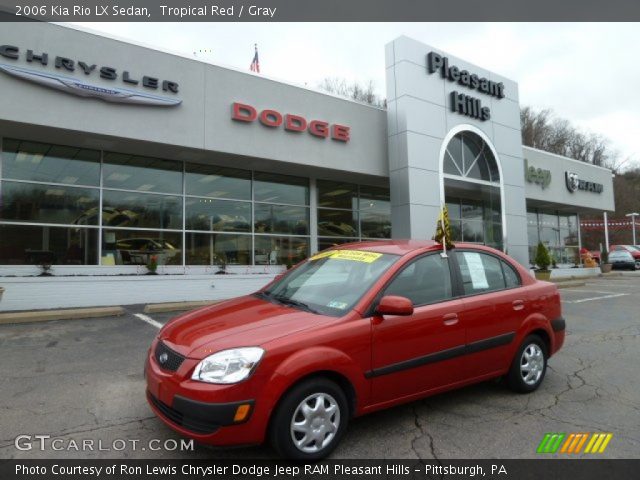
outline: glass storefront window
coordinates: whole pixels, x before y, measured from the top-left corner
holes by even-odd
[[[529,209],[527,212],[528,234],[530,262],[533,265],[538,242],[541,242],[548,248],[552,258],[556,264],[573,265],[579,263],[579,243],[578,218],[576,214],[569,214]]]
[[[475,202],[468,200],[463,200],[461,207],[462,219],[470,221],[482,221],[484,216],[483,207],[482,202]]]
[[[175,196],[104,190],[103,195],[103,203],[102,222],[104,226],[131,227],[171,229],[182,229],[182,198]]]
[[[298,205],[309,205],[309,182],[307,178],[297,177],[282,175],[257,172],[254,175],[254,200],[262,202]]]
[[[357,238],[318,238],[318,251],[322,251],[345,243],[357,242],[360,240]]]
[[[0,186],[0,219],[14,221],[20,221],[38,223],[50,223],[88,225],[97,225],[98,218],[99,191],[95,189],[54,185],[48,185],[6,181],[1,181]]]
[[[154,158],[106,152],[104,156],[103,175],[103,187],[148,192],[182,193],[182,174],[183,164],[180,162]]]
[[[500,178],[498,166],[492,151],[480,136],[472,132],[465,131],[457,134],[451,139],[445,152],[443,170],[445,174],[468,178],[469,179],[486,181],[495,183],[499,182]]]
[[[251,200],[251,172],[243,170],[217,167],[209,165],[204,165],[187,163],[185,169],[185,194],[204,197],[227,198],[245,200]]]
[[[318,236],[341,238],[340,242],[349,241],[357,241],[361,239],[391,238],[391,218],[390,193],[388,187],[359,185],[318,180],[318,208],[317,212],[318,222]]]
[[[3,143],[2,164],[2,178],[52,183],[59,183],[72,185],[99,186],[100,164],[100,151],[10,139],[4,139]]]
[[[309,222],[308,218],[309,214],[309,209],[305,207],[298,207],[283,205],[260,204],[256,203],[254,206],[255,224],[255,233],[289,233],[299,235],[307,235]]]
[[[174,232],[139,230],[103,230],[101,265],[147,265],[150,261],[151,257],[155,256],[159,265],[182,265],[182,252],[181,248],[182,236],[181,232]]]
[[[354,209],[358,209],[358,186],[355,184],[319,180],[317,181],[318,197],[318,207],[327,208]]]
[[[485,245],[489,246],[496,249],[501,249],[503,244],[502,228],[502,224],[493,222],[485,226],[485,237],[484,241]]]
[[[224,264],[235,265],[247,265],[251,264],[251,235],[237,235],[213,233],[196,233],[186,232],[186,261],[187,265],[219,265]]]
[[[368,211],[360,211],[361,232],[362,238],[391,238],[391,218],[390,214],[380,213]]]
[[[361,236],[365,238],[391,238],[391,215],[390,192],[388,188],[368,186],[360,186],[360,193],[359,203],[360,213],[360,220]]]
[[[295,263],[308,255],[310,246],[310,182],[307,178],[127,154],[17,140],[4,139],[0,183],[0,226],[8,233],[12,227],[6,222],[32,224],[18,231],[37,232],[35,245],[23,242],[34,254],[25,257],[24,248],[10,237],[4,246],[7,264],[34,261],[36,255],[48,255],[63,263],[115,265],[146,265],[152,255],[157,255],[159,264],[181,265],[183,261],[192,265],[209,265],[213,263],[244,264],[260,264]],[[336,181],[316,180],[318,207],[317,213],[319,244],[323,247],[366,239],[391,238],[391,206],[388,186],[368,186]],[[67,232],[68,244],[56,240],[56,246],[48,243],[55,232]],[[81,260],[74,260],[65,250],[77,250],[75,243],[81,243]],[[74,231],[94,236],[89,246],[86,238],[78,239]],[[100,248],[104,249],[102,258],[97,258]]]
[[[248,202],[239,202],[201,198],[195,198],[187,197],[185,201],[186,203],[186,230],[197,230],[227,232],[251,232],[251,204]]]
[[[255,246],[254,261],[256,265],[264,264],[271,265],[277,265],[281,264],[288,265],[293,265],[308,257],[309,251],[309,238],[275,236],[265,236],[255,235]]]
[[[452,235],[454,241],[459,241],[484,244],[497,249],[501,249],[503,244],[501,214],[498,200],[491,195],[487,195],[487,200],[480,201],[447,197],[446,204],[449,212]]]
[[[56,265],[97,265],[98,229],[90,228],[58,227],[23,225],[0,225],[0,265],[38,265],[44,263]]]
[[[358,237],[358,223],[356,211],[323,209],[318,209],[318,236],[325,236],[350,237]]]
[[[461,206],[459,201],[456,201],[447,199],[446,205],[450,220],[457,220],[461,219]]]
[[[464,220],[462,224],[463,242],[480,243],[484,243],[485,239],[484,232],[484,224],[482,221],[470,220]]]

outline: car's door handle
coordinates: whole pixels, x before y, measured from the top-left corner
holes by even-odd
[[[455,313],[450,313],[452,314],[447,314],[443,316],[443,323],[448,326],[451,326],[457,324],[459,320],[458,315]]]
[[[525,305],[525,302],[522,300],[516,300],[512,302],[513,309],[517,311],[520,310],[524,309]]]

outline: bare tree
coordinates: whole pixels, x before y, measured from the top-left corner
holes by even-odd
[[[335,77],[326,77],[318,84],[318,88],[330,93],[361,102],[380,107],[386,107],[386,100],[378,96],[375,92],[375,84],[371,80],[367,83],[363,85],[357,82],[349,83],[343,78]]]
[[[523,144],[531,147],[576,159],[588,163],[609,168],[617,173],[630,159],[623,159],[617,150],[613,149],[609,140],[601,135],[584,131],[573,125],[567,120],[556,117],[553,111],[548,109],[535,110],[528,106],[524,106],[520,112]]]

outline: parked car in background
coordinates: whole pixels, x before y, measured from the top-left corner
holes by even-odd
[[[609,253],[609,262],[612,266],[613,269],[617,269],[634,270],[639,269],[638,264],[633,257],[631,253],[626,250],[617,250]]]
[[[141,265],[145,265],[149,263],[151,256],[156,256],[159,265],[164,265],[171,264],[173,259],[180,255],[181,251],[166,240],[154,238],[126,238],[118,240],[115,244],[123,264]]]
[[[555,284],[536,280],[520,264],[501,252],[488,247],[460,243],[443,258],[441,245],[427,241],[377,241],[341,245],[310,257],[256,293],[185,313],[168,322],[154,339],[146,357],[145,372],[148,402],[156,415],[173,430],[202,443],[223,446],[261,443],[268,439],[283,457],[311,461],[326,457],[337,446],[351,418],[485,380],[502,377],[512,390],[526,394],[537,389],[544,379],[548,358],[561,348],[566,334],[559,293]]]
[[[625,251],[631,254],[635,261],[636,265],[636,269],[640,269],[640,249],[635,246],[631,245],[613,245],[609,248],[611,252],[618,251]]]

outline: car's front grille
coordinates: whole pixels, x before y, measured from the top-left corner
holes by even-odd
[[[160,412],[164,417],[173,423],[195,433],[202,434],[208,434],[216,432],[220,426],[216,423],[190,417],[164,403],[155,397],[150,392],[146,392],[150,401]]]
[[[175,372],[181,365],[185,358],[185,357],[179,354],[168,347],[160,340],[157,344],[154,354],[155,359],[158,364],[162,369]]]

